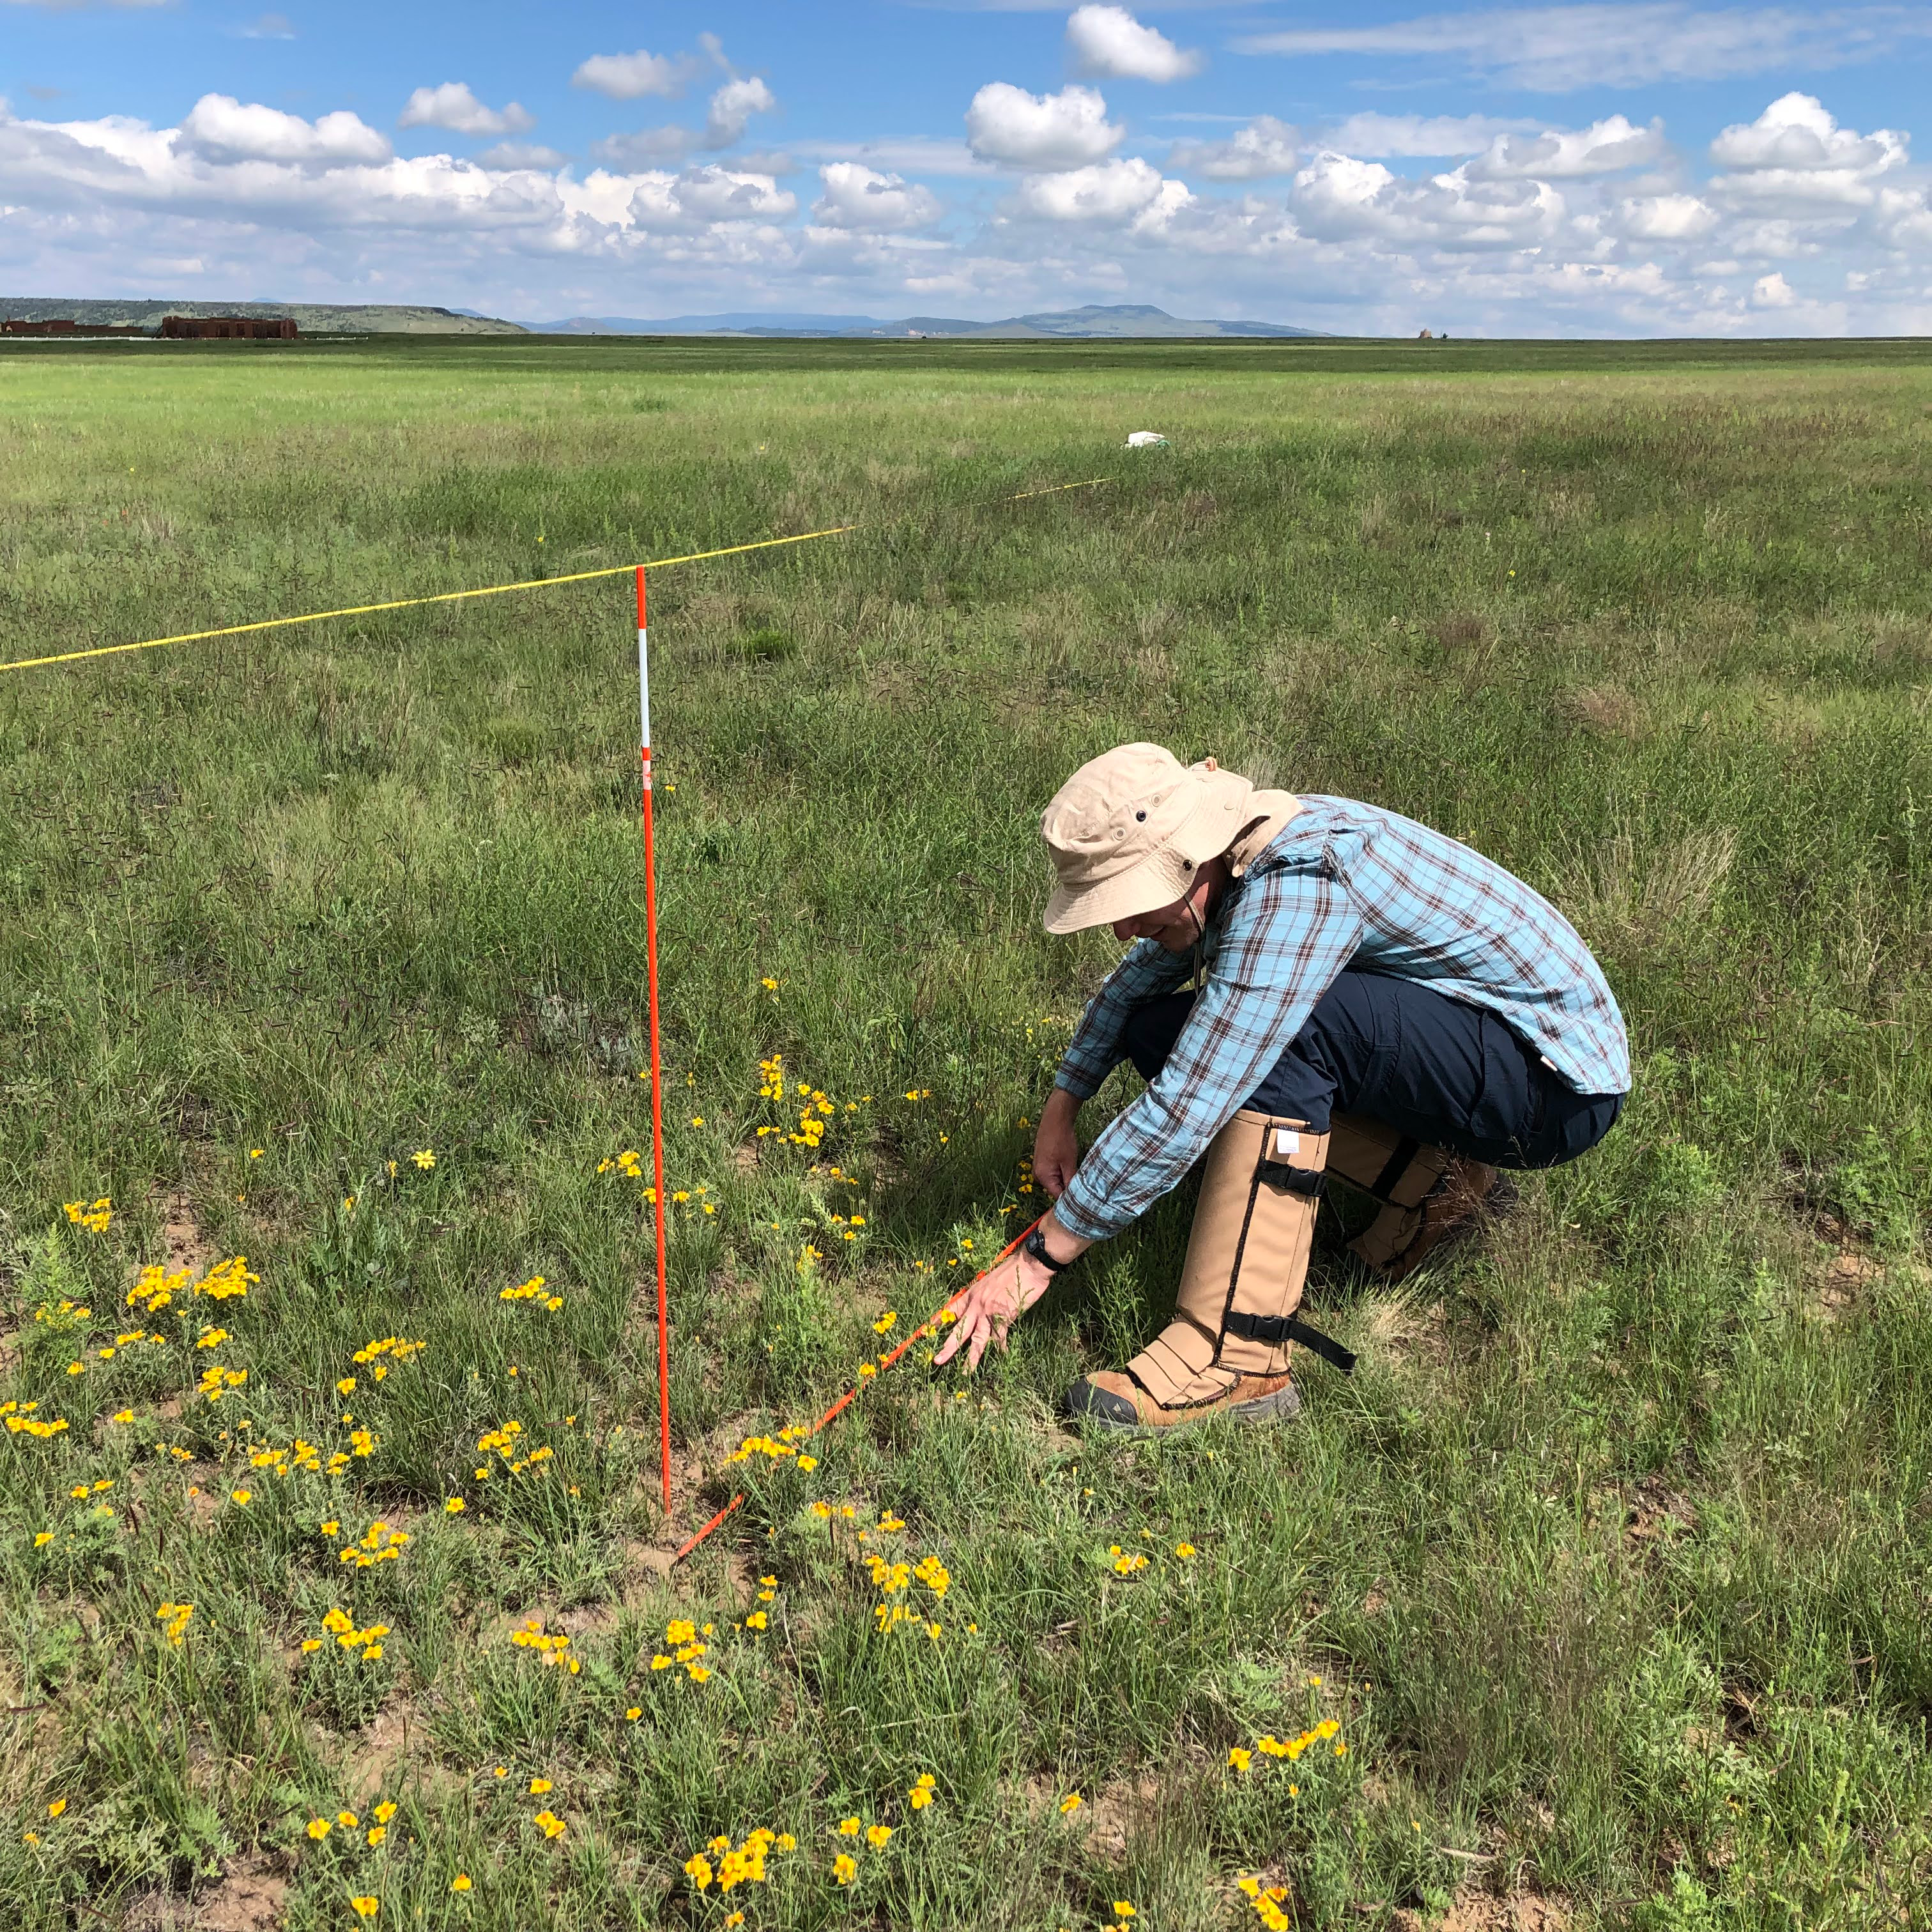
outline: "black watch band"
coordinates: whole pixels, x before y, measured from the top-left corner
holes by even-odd
[[[1055,1275],[1073,1264],[1073,1260],[1060,1261],[1053,1257],[1046,1248],[1042,1227],[1037,1224],[1025,1235],[1022,1250],[1030,1258],[1036,1261]]]

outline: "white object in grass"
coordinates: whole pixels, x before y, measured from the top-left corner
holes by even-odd
[[[1131,449],[1144,448],[1158,446],[1168,446],[1168,439],[1160,433],[1143,430],[1130,433],[1125,446]]]

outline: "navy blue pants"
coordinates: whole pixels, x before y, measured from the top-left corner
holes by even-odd
[[[1502,1168],[1554,1167],[1580,1156],[1603,1139],[1621,1112],[1625,1096],[1575,1093],[1498,1016],[1402,978],[1345,969],[1325,993],[1293,1042],[1244,1104],[1248,1108],[1306,1121],[1312,1132],[1328,1132],[1332,1112],[1368,1117],[1415,1139]],[[1151,1082],[1166,1060],[1190,1012],[1195,994],[1186,992],[1153,999],[1135,1010],[1124,1032],[1122,1046],[1143,1078]]]

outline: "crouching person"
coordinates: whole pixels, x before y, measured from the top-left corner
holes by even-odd
[[[1558,1166],[1588,1152],[1613,1125],[1630,1086],[1626,1030],[1601,970],[1567,920],[1532,889],[1462,844],[1400,816],[1354,800],[1262,790],[1209,760],[1186,768],[1157,746],[1130,744],[1083,765],[1048,804],[1041,829],[1058,876],[1044,922],[1056,934],[1106,924],[1133,946],[1088,1007],[1064,1058],[1035,1142],[1034,1173],[1054,1204],[1016,1255],[974,1286],[938,1359],[966,1350],[969,1368],[1086,1249],[1120,1232],[1202,1161],[1200,1192],[1172,1322],[1124,1367],[1087,1376],[1066,1396],[1070,1413],[1104,1426],[1162,1430],[1222,1413],[1258,1422],[1298,1409],[1288,1351],[1298,1340],[1346,1367],[1353,1358],[1298,1318],[1318,1203],[1331,1173],[1373,1196],[1380,1211],[1351,1247],[1366,1266],[1396,1280],[1508,1203],[1507,1171]],[[1076,1132],[1078,1109],[1124,1059],[1148,1082],[1082,1158]]]

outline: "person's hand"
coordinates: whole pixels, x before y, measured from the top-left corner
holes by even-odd
[[[1066,1090],[1056,1087],[1046,1102],[1037,1130],[1033,1158],[1033,1176],[1051,1199],[1058,1199],[1072,1179],[1078,1164],[1079,1155],[1076,1127],[1078,1103]]]
[[[1012,1322],[1043,1295],[1052,1280],[1052,1270],[1018,1250],[992,1268],[969,1288],[958,1306],[957,1322],[934,1358],[935,1366],[944,1366],[964,1347],[967,1349],[966,1368],[969,1373],[976,1370],[988,1342],[995,1342],[1004,1352],[1007,1346],[1007,1334]]]

